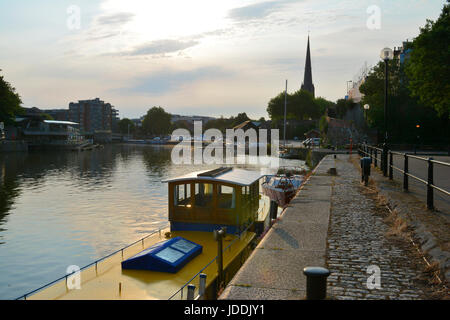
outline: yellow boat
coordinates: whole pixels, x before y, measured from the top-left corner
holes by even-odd
[[[247,258],[257,239],[269,226],[270,216],[270,198],[260,195],[260,179],[264,177],[259,172],[235,168],[219,168],[211,171],[194,172],[180,177],[167,180],[169,192],[169,226],[165,229],[157,231],[125,248],[119,250],[112,254],[50,284],[36,290],[22,297],[26,299],[73,299],[78,300],[97,299],[183,299],[196,297],[204,299],[215,299],[219,290],[230,280]]]

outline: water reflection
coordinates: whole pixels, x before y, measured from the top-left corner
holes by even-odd
[[[174,165],[171,161],[171,148],[162,146],[128,145],[108,145],[101,149],[85,152],[54,152],[12,153],[0,155],[0,298],[5,299],[15,298],[50,281],[65,274],[66,267],[73,264],[81,266],[85,265],[140,238],[154,230],[167,224],[167,186],[161,180],[190,172],[217,167],[217,165]],[[290,160],[292,165],[303,165],[303,162]]]

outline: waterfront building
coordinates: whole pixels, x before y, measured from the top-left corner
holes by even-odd
[[[55,120],[64,121],[69,121],[69,110],[67,109],[40,109],[36,107],[33,107],[29,108],[24,108],[25,112],[25,116],[31,116],[29,117],[40,116],[46,114],[50,116]]]
[[[29,147],[68,147],[80,144],[84,142],[84,137],[80,133],[77,127],[79,124],[70,121],[48,120],[43,119],[39,114],[34,116],[25,116],[21,118],[16,118],[16,122],[18,125],[19,132],[23,139],[27,142]]]
[[[119,131],[118,124],[120,120],[119,115],[119,111],[113,107],[111,109],[111,129],[113,133],[118,133]]]
[[[308,37],[307,48],[305,65],[304,78],[303,82],[301,86],[301,89],[310,92],[315,98],[315,89],[314,85],[312,81],[312,70],[311,61],[310,46],[309,35]]]
[[[79,128],[82,133],[89,134],[93,134],[97,131],[107,132],[111,132],[113,128],[113,118],[117,119],[117,111],[110,103],[106,103],[98,98],[90,100],[80,100],[76,103],[72,101],[69,105],[69,115],[70,121],[79,123],[80,127]]]

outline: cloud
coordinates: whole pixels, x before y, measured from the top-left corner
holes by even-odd
[[[132,21],[135,16],[135,14],[126,12],[117,12],[119,13],[107,14],[109,15],[104,15],[97,17],[96,22],[96,24],[101,26],[105,25],[108,26],[112,26],[122,25]]]
[[[241,7],[231,9],[228,16],[233,20],[240,21],[262,19],[267,17],[271,14],[281,9],[289,3],[296,2],[292,0],[280,0],[278,1],[269,1],[257,3]]]
[[[276,1],[270,1],[266,2],[258,3],[242,7],[234,8],[229,11],[229,17],[234,20],[239,20],[237,21],[243,20],[260,19],[266,17],[278,9],[283,5],[282,2]]]
[[[219,78],[229,77],[231,74],[230,72],[218,67],[209,66],[207,67],[203,67],[196,69],[184,71],[166,70],[153,73],[138,78],[133,81],[135,83],[130,87],[121,88],[113,90],[122,93],[120,94],[129,93],[152,94],[161,95],[173,91],[179,91],[182,87],[197,81],[206,80],[206,79],[211,80]]]
[[[176,40],[170,39],[164,39],[158,40],[153,41],[140,45],[129,51],[121,53],[121,55],[139,56],[144,55],[158,55],[175,52],[189,48],[198,44],[198,42],[193,40],[185,41]]]

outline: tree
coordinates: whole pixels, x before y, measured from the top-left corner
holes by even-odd
[[[436,110],[440,116],[450,117],[450,17],[450,5],[448,0],[439,17],[435,22],[428,20],[425,26],[421,28],[419,36],[414,39],[409,61],[407,63],[406,72],[409,78],[409,88],[413,96],[418,98],[421,103],[425,105],[430,106]]]
[[[311,93],[305,90],[299,90],[291,94],[287,94],[286,113],[286,119],[295,119],[300,120],[312,118],[313,119],[317,119],[321,116],[320,110],[320,106],[315,100]],[[285,93],[283,92],[270,100],[266,109],[269,116],[272,120],[279,120],[284,119]]]
[[[0,76],[0,122],[4,122],[6,124],[10,124],[14,123],[14,119],[16,115],[20,114],[24,111],[21,107],[22,102],[19,94],[15,92],[15,88],[12,87],[9,83],[4,80],[3,76]]]
[[[356,102],[355,104],[352,99],[338,99],[335,105],[336,113],[336,118],[343,119],[343,118],[347,112],[347,111],[352,109],[356,106]]]
[[[127,118],[122,118],[118,123],[119,132],[122,134],[129,134],[127,133],[133,134],[135,131],[135,125],[133,121]]]
[[[151,135],[157,135],[166,134],[170,133],[171,127],[171,115],[165,111],[162,107],[153,107],[149,109],[142,123],[143,129],[146,134]]]
[[[244,113],[240,113],[233,119],[232,123],[232,127],[236,126],[246,121],[250,120],[250,118],[246,115],[245,111]]]
[[[320,114],[322,115],[325,114],[326,110],[335,106],[335,103],[326,99],[322,97],[319,97],[315,98],[315,102],[319,105]]]
[[[406,143],[432,143],[445,142],[445,138],[449,136],[448,127],[438,116],[437,111],[430,107],[421,103],[417,98],[413,97],[409,88],[409,79],[406,74],[404,68],[404,64],[400,64],[398,59],[389,61],[389,95],[387,111],[388,115],[388,126],[389,138],[391,142]],[[359,88],[360,92],[364,94],[361,105],[367,104],[371,107],[367,112],[368,126],[378,129],[381,140],[384,129],[384,62],[380,61],[377,65],[373,67],[365,81]],[[420,126],[420,131],[415,127],[418,123]]]

